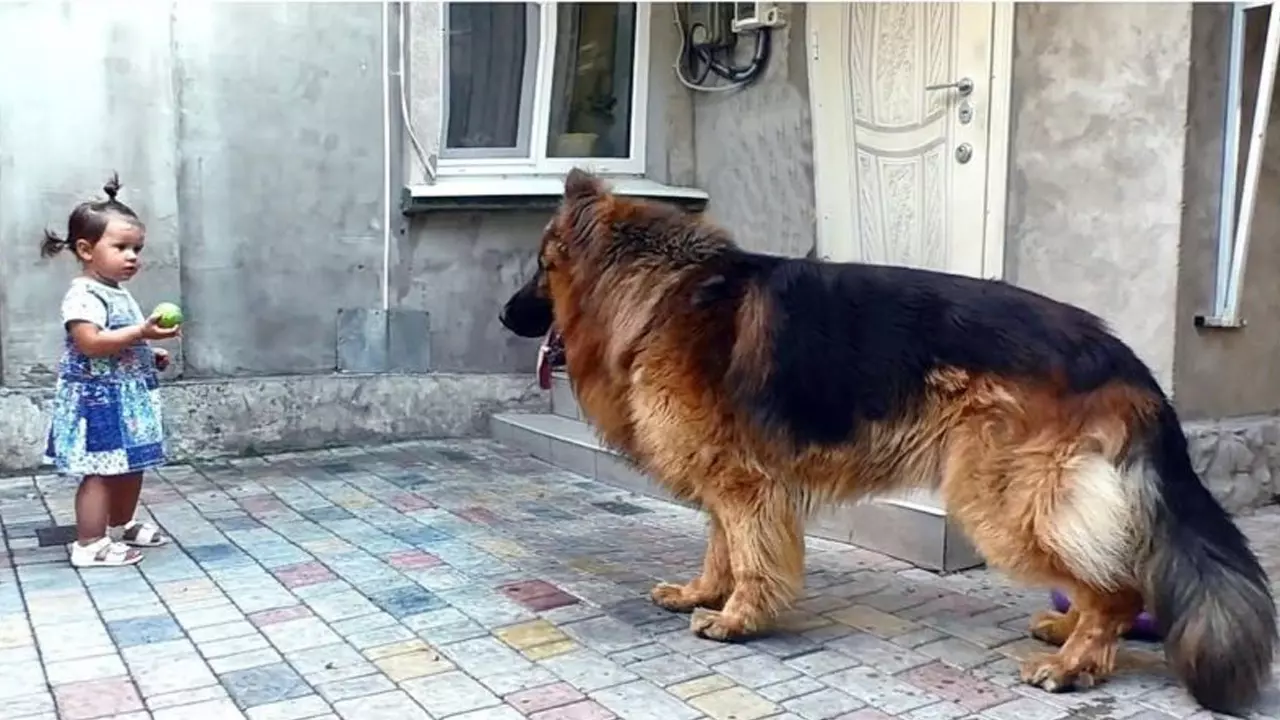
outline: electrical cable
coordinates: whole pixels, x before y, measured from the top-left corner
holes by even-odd
[[[771,54],[771,31],[766,28],[755,30],[756,46],[752,61],[745,67],[736,67],[722,63],[714,55],[721,50],[732,50],[736,45],[736,41],[718,46],[701,46],[693,44],[692,33],[700,24],[686,29],[677,4],[672,4],[674,21],[682,42],[673,67],[678,80],[690,90],[709,93],[728,92],[746,87],[761,76]],[[711,72],[730,83],[726,85],[708,85],[704,83]],[[696,67],[695,58],[703,64],[700,72]],[[696,81],[686,75],[686,71],[697,76]]]

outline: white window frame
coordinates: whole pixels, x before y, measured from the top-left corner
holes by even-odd
[[[647,102],[649,91],[649,59],[651,16],[651,2],[632,2],[635,8],[635,45],[633,57],[629,155],[624,158],[547,158],[552,90],[556,49],[558,15],[555,0],[532,0],[539,8],[538,54],[534,76],[529,154],[528,158],[496,157],[442,157],[447,130],[446,123],[441,123],[441,155],[438,161],[438,175],[442,177],[457,176],[564,175],[575,167],[606,175],[644,175],[646,161],[645,152],[647,132]],[[448,60],[446,34],[441,73],[441,89],[447,89]],[[440,2],[441,27],[448,31],[448,2]],[[442,93],[441,113],[443,117],[449,101],[446,91]]]
[[[1277,65],[1280,60],[1280,8],[1271,0],[1232,3],[1223,154],[1217,239],[1217,259],[1212,313],[1195,318],[1200,327],[1241,328],[1245,324],[1241,314],[1242,287],[1245,276],[1264,147],[1266,143]],[[1253,120],[1246,157],[1245,172],[1242,184],[1237,186],[1241,132],[1242,78],[1245,14],[1249,9],[1271,6],[1257,93],[1252,111]],[[1240,210],[1236,213],[1237,187],[1239,192]]]

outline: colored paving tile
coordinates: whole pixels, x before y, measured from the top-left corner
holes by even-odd
[[[122,619],[107,623],[108,630],[117,647],[123,648],[180,639],[183,635],[182,629],[170,615],[157,615],[158,616]]]
[[[148,476],[142,510],[176,540],[134,567],[76,572],[52,529],[71,524],[74,485],[55,477],[0,478],[0,519],[6,544],[0,565],[0,698],[4,717],[91,720],[98,718],[324,718],[504,720],[863,719],[984,717],[988,720],[1058,720],[1068,718],[1190,718],[1197,709],[1163,669],[1158,647],[1140,644],[1128,648],[1138,667],[1086,692],[1052,696],[1017,684],[1018,658],[1048,649],[1025,634],[1028,616],[1048,604],[1043,593],[1014,587],[985,569],[938,577],[874,553],[822,541],[809,542],[806,593],[772,634],[728,645],[693,637],[687,616],[662,611],[646,598],[653,582],[687,580],[699,572],[705,519],[687,508],[650,502],[557,470],[489,440],[423,442],[169,467]],[[1280,510],[1265,509],[1240,521],[1269,569],[1280,563]],[[1257,717],[1280,717],[1279,686],[1267,695]]]
[[[407,570],[431,568],[444,564],[440,558],[432,554],[419,550],[395,551],[384,558],[391,566],[401,570]]]
[[[143,704],[134,685],[127,676],[108,679],[89,681],[64,685],[55,689],[54,694],[58,716],[64,720],[82,720],[123,714],[143,710]]]
[[[526,580],[503,585],[498,588],[509,598],[535,611],[543,611],[578,603],[578,599],[542,580]]]
[[[296,588],[326,582],[335,579],[333,573],[329,571],[327,567],[318,562],[308,562],[273,569],[272,572],[281,583],[287,588]]]

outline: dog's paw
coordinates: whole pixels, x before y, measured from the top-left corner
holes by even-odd
[[[1060,646],[1064,644],[1074,629],[1076,623],[1065,614],[1053,611],[1040,611],[1033,616],[1030,622],[1029,631],[1032,637],[1048,644]]]
[[[651,600],[660,607],[673,612],[690,612],[698,605],[686,586],[669,583],[660,583],[652,589],[650,594]]]
[[[747,630],[743,622],[737,617],[725,615],[723,612],[698,608],[693,613],[690,623],[690,629],[696,636],[718,641],[730,641],[741,637],[747,634]]]
[[[1083,669],[1068,667],[1059,655],[1042,655],[1031,657],[1021,665],[1020,676],[1023,683],[1034,686],[1051,693],[1057,693],[1092,688],[1098,680],[1093,674]]]

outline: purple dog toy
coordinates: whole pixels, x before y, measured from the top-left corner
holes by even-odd
[[[1162,640],[1156,625],[1155,620],[1150,613],[1142,611],[1131,628],[1124,636],[1130,639],[1157,642]],[[1066,595],[1060,591],[1055,589],[1051,594],[1052,605],[1059,612],[1066,613],[1070,607],[1070,602]]]

